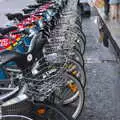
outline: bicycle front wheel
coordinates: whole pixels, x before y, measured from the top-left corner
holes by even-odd
[[[73,118],[73,119],[77,119],[79,116],[82,110],[84,103],[85,96],[83,87],[82,86],[80,82],[81,81],[79,81],[73,76],[69,74],[65,73],[65,77],[68,82],[67,82],[66,86],[61,87],[60,89],[56,90],[54,96],[54,100],[55,104],[59,105],[65,112],[66,110],[66,114]]]

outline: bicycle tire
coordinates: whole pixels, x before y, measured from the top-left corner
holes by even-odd
[[[77,34],[81,36],[82,39],[85,43],[86,46],[86,37],[83,31],[81,31],[83,30],[78,27],[80,26],[76,27],[78,26],[74,27],[77,28],[73,30],[77,33]]]
[[[84,67],[84,61],[83,56],[80,51],[77,50],[75,46],[73,49],[73,50],[75,54],[77,57],[74,59],[78,62]]]
[[[86,46],[86,37],[83,31],[80,31],[79,34],[84,41],[84,42]]]
[[[85,45],[84,41],[80,38],[78,37],[80,36],[78,36],[75,41],[75,46],[81,51],[82,55],[84,54],[85,50]]]
[[[75,60],[78,62],[84,67],[84,62],[83,55],[80,53],[82,52],[80,52],[75,48],[74,47],[74,51],[77,57],[78,56],[80,58]]]
[[[85,95],[85,93],[80,81],[78,80],[73,76],[67,73],[65,73],[67,78],[70,79],[72,79],[77,85],[77,90],[78,90],[72,97],[68,98],[67,99],[63,101],[63,103],[60,102],[60,104],[59,103],[57,100],[57,104],[62,106],[64,107],[61,109],[65,109],[64,106],[64,105],[68,105],[74,102],[76,102],[77,99],[78,102],[77,107],[74,112],[75,113],[71,113],[71,116],[73,119],[77,119],[81,113],[84,105]],[[69,111],[68,113],[65,114],[69,114],[70,115]],[[79,91],[80,95],[78,93]]]
[[[77,25],[76,25],[73,30],[73,32],[74,32],[81,36],[81,37],[86,44],[86,37],[81,28]]]
[[[74,59],[69,59],[69,61],[73,63],[73,64],[77,66],[80,71],[79,72],[81,73],[81,77],[79,78],[75,76],[81,83],[84,88],[86,85],[86,76],[84,68],[81,64]]]
[[[73,39],[74,40],[74,43],[78,50],[81,51],[82,54],[84,54],[85,51],[85,43],[84,40],[78,34],[77,35],[75,31],[70,31],[70,33],[69,34],[71,35],[69,37],[70,37],[70,39]],[[68,34],[65,34],[65,39],[68,39],[68,36],[67,36]],[[76,38],[73,37],[73,35],[76,35]],[[74,34],[72,35],[72,34]],[[71,37],[70,37],[71,36]],[[73,38],[72,38],[73,37]]]

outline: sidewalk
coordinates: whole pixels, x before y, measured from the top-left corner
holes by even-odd
[[[98,14],[103,22],[104,26],[105,24],[105,29],[107,29],[107,33],[109,34],[111,42],[116,52],[118,57],[120,58],[120,23],[116,22],[118,21],[109,20],[105,20],[104,15],[104,11],[101,9],[97,9]]]
[[[80,120],[120,120],[120,95],[119,91],[120,87],[120,64],[116,61],[115,56],[110,50],[110,46],[109,48],[104,47],[103,44],[102,44],[98,42],[99,34],[98,27],[96,23],[94,22],[96,18],[96,16],[92,16],[89,18],[84,18],[83,23],[83,30],[86,35],[87,42],[86,43],[86,51],[84,57],[86,61],[86,65],[85,65],[87,77],[87,83],[85,93],[86,91],[86,99],[84,108],[82,114],[79,119]]]

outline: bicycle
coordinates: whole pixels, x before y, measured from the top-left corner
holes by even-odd
[[[56,76],[51,76],[51,74],[45,78],[44,77],[43,81],[41,80],[37,80],[40,78],[35,79],[27,77],[23,77],[21,82],[20,83],[24,82],[22,81],[26,82],[22,85],[28,84],[29,90],[25,93],[28,94],[29,97],[33,100],[32,98],[34,94],[34,99],[37,101],[42,100],[42,101],[48,97],[51,93],[52,92],[54,91],[55,88],[56,89],[57,86],[55,85],[61,86],[61,81],[58,81],[60,80],[56,78],[59,78],[61,75],[59,72],[54,75]],[[79,81],[70,75],[66,74],[64,75],[66,76],[62,76],[68,81],[68,80],[72,81],[71,80],[75,82],[79,87],[78,86],[77,89],[78,92],[78,87],[79,89],[81,92],[79,99],[80,99],[79,102],[79,103],[74,114],[72,115],[75,116],[77,117],[79,113],[80,115],[81,108],[83,104],[84,103],[80,101],[84,101],[83,98],[83,92],[81,90],[83,89],[81,85],[80,86],[80,82],[79,85],[77,81]],[[63,103],[66,104],[67,104],[74,101],[76,95],[74,96],[70,99],[68,99]],[[52,81],[51,85],[49,82],[46,83],[46,79],[47,81],[50,80],[51,83]],[[41,92],[40,93],[36,90],[39,89]],[[54,89],[52,90],[51,90],[50,87],[51,87]],[[53,77],[55,77],[55,82],[53,78]],[[42,81],[42,87],[40,84]],[[31,71],[29,74],[31,75]],[[63,82],[65,82],[64,80],[63,78]],[[42,91],[44,91],[44,95],[43,93]],[[77,95],[79,94],[77,93],[76,93]],[[51,71],[50,69],[49,72]],[[44,80],[44,85],[43,83]],[[43,72],[42,74],[44,74]],[[28,74],[27,76],[29,76]],[[34,88],[33,86],[34,84]],[[54,87],[52,87],[53,85]],[[40,89],[41,87],[41,91]],[[63,75],[63,72],[62,73]],[[41,77],[41,74],[40,75]],[[34,82],[35,81],[37,82]],[[35,88],[37,89],[34,89]]]

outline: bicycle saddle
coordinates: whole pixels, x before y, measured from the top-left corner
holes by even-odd
[[[17,28],[16,26],[10,26],[12,27],[4,28],[0,28],[0,33],[3,35],[9,34],[8,33],[13,31],[18,29]]]
[[[29,15],[25,15],[24,14],[23,19],[29,18],[31,16]]]
[[[16,18],[19,20],[21,20],[22,16],[23,17],[22,13],[7,13],[6,16],[8,19],[9,20],[14,20]]]
[[[20,19],[19,17],[19,21],[21,21],[25,20],[25,19],[30,17],[30,15],[23,15]],[[17,19],[18,19],[18,18],[17,17]]]
[[[21,10],[25,13],[23,14],[28,14],[35,10],[35,8],[26,8],[24,9]]]
[[[25,30],[21,30],[21,31],[12,32],[13,35],[20,34],[30,35],[29,34],[29,32]]]
[[[35,0],[37,4],[44,3],[43,0]]]
[[[41,6],[43,4],[35,4],[33,5],[29,5],[26,7],[31,8],[37,8]]]

